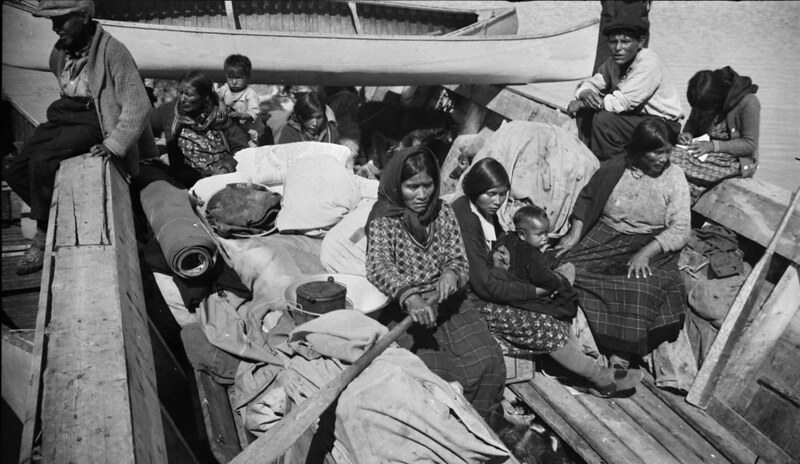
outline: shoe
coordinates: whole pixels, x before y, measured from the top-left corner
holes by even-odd
[[[639,369],[632,370],[626,369],[614,369],[613,380],[609,383],[598,385],[588,388],[588,392],[595,396],[602,398],[609,398],[621,396],[633,392],[636,386],[640,383],[643,378],[644,372]]]
[[[33,245],[31,245],[22,257],[17,264],[16,275],[27,275],[35,273],[43,269],[44,259],[45,252],[43,248],[39,248]]]

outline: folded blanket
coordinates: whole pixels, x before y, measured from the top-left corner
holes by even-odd
[[[141,190],[140,196],[143,209],[166,260],[173,272],[184,279],[202,276],[213,267],[214,259],[217,250],[214,240],[199,221],[190,203],[187,191],[179,188],[164,180],[157,180],[150,183]]]

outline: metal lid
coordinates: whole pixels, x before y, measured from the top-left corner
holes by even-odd
[[[311,302],[319,302],[330,301],[342,298],[346,296],[346,287],[334,281],[333,277],[329,277],[327,281],[323,281],[309,282],[298,286],[296,291],[298,298],[302,298]]]

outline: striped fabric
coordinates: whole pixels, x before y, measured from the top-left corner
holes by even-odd
[[[685,291],[677,265],[679,253],[659,254],[649,261],[653,275],[646,278],[627,277],[628,261],[632,256],[653,239],[654,234],[642,235],[626,235],[618,233],[602,222],[598,222],[565,259],[576,266],[576,280],[574,285],[579,294],[579,301],[598,345],[610,351],[646,355],[664,341],[674,341],[683,325],[686,311],[685,300]]]

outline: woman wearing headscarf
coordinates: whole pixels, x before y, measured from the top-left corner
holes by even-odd
[[[170,174],[185,186],[190,187],[201,178],[235,171],[236,163],[234,155],[237,151],[248,147],[249,137],[220,107],[218,97],[209,78],[199,71],[190,71],[180,78],[178,90],[180,96],[171,102],[156,109],[151,116],[151,126],[155,134],[164,133],[166,140]]]
[[[490,425],[503,416],[499,406],[505,379],[505,366],[500,347],[488,331],[478,312],[469,304],[464,292],[469,276],[469,270],[458,223],[450,206],[439,199],[440,172],[434,155],[424,147],[414,147],[396,153],[382,174],[377,201],[370,214],[366,229],[368,240],[366,267],[368,280],[397,303],[389,317],[396,322],[404,311],[417,323],[398,342],[419,356],[431,370],[449,382],[456,381],[463,387],[464,395],[484,418],[490,419]]]
[[[687,98],[692,108],[690,115],[679,137],[679,142],[689,146],[684,150],[675,150],[672,161],[683,169],[689,181],[693,200],[697,200],[701,194],[726,178],[738,176],[753,177],[757,166],[760,120],[760,102],[756,95],[758,88],[749,77],[740,76],[730,66],[719,69],[698,71],[688,82]],[[709,140],[696,141],[692,139],[708,135]]]

